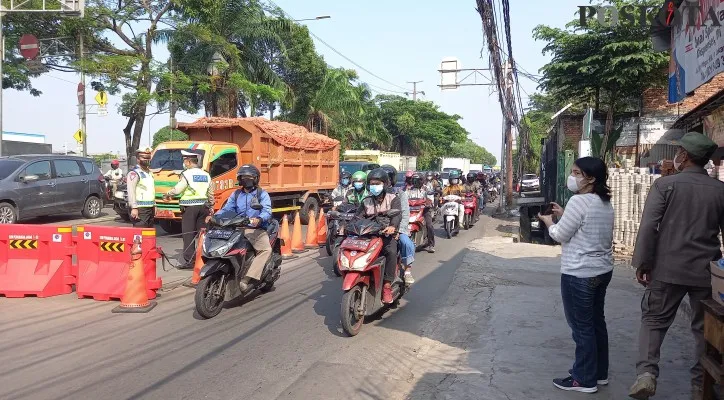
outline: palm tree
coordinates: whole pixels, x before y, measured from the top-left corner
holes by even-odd
[[[348,132],[361,125],[361,119],[364,112],[359,90],[351,83],[358,78],[355,70],[347,70],[340,68],[327,70],[321,87],[311,102],[307,120],[307,127],[311,131],[329,135],[330,127],[334,126],[336,135],[344,135],[344,130]]]

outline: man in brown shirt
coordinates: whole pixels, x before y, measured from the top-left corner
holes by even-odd
[[[636,399],[647,399],[655,393],[659,367],[660,349],[667,331],[673,322],[681,302],[688,293],[692,312],[691,328],[696,344],[696,364],[691,368],[692,378],[692,399],[701,399],[701,390],[703,371],[699,360],[704,350],[704,339],[703,335],[704,313],[700,302],[711,297],[709,262],[721,258],[718,235],[724,228],[724,183],[709,177],[703,167],[717,148],[716,144],[702,134],[691,132],[683,136],[679,143],[680,147],[674,159],[674,169],[680,173],[658,178],[649,192],[644,209],[633,257],[633,265],[636,269],[637,280],[646,287],[641,304],[642,314],[639,338],[639,360],[636,366],[638,376],[628,395]]]

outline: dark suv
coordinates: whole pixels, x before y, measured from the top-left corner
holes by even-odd
[[[45,155],[24,155],[5,157],[0,157],[0,224],[12,224],[22,219],[75,212],[80,211],[85,218],[98,218],[103,207],[103,175],[90,158],[61,155],[43,154]]]

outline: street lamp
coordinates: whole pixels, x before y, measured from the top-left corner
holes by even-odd
[[[152,142],[151,139],[151,123],[154,117],[160,114],[154,114],[149,118],[148,127],[148,147],[151,147]]]
[[[332,17],[328,15],[324,15],[322,16],[318,16],[314,18],[301,19],[297,20],[293,20],[294,22],[307,21],[320,20],[325,19],[329,19]]]

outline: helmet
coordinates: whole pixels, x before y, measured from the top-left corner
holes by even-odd
[[[434,175],[430,172],[427,172],[426,175],[427,178],[432,178],[433,176]]]
[[[251,176],[253,183],[253,187],[259,186],[258,185],[260,177],[260,172],[257,167],[251,164],[245,164],[240,167],[237,172],[237,178],[240,184],[243,176]]]
[[[440,174],[439,172],[434,172],[433,176],[436,178],[439,178]]]
[[[477,179],[480,180],[484,180],[485,178],[485,174],[482,172],[478,172],[476,176]]]
[[[423,180],[421,174],[417,173],[414,173],[411,177],[411,182],[414,187],[419,189],[420,188],[422,187]]]
[[[353,174],[352,174],[351,178],[352,182],[357,182],[361,181],[366,182],[367,177],[367,173],[363,171],[358,171]]]
[[[457,170],[453,170],[451,171],[450,171],[448,179],[449,182],[452,183],[452,180],[455,179],[459,180],[461,177],[461,173]]]
[[[118,167],[120,165],[119,160],[112,160],[111,162],[111,166]]]
[[[351,174],[350,173],[346,171],[342,171],[340,174],[340,183],[342,183],[344,179],[350,180],[349,179],[351,178]]]
[[[471,172],[469,172],[466,177],[467,181],[470,182],[474,181],[476,176],[475,173]]]
[[[383,168],[377,168],[370,171],[367,175],[367,184],[369,185],[371,180],[378,180],[383,182],[385,188],[389,187],[390,183],[389,176],[388,172]]]
[[[397,171],[393,166],[389,165],[384,165],[380,167],[380,168],[387,172],[389,180],[389,184],[393,184],[396,180]]]

